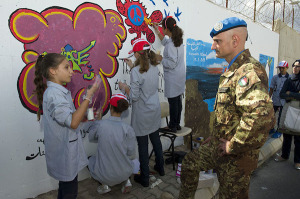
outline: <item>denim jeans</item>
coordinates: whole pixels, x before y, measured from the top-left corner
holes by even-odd
[[[182,107],[182,95],[179,95],[179,96],[172,98],[168,98],[170,114],[170,117],[169,128],[176,128],[180,123]]]
[[[295,146],[294,155],[294,163],[300,163],[300,136],[293,135],[283,133],[283,138],[282,153],[281,157],[285,159],[289,159],[290,151],[291,151],[292,137],[294,136],[294,142]]]
[[[77,198],[78,188],[78,183],[77,176],[73,179],[75,180],[65,182],[63,181],[59,181],[59,184],[58,195],[57,199],[75,199]]]
[[[283,106],[273,106],[274,110],[274,112],[275,114],[278,110],[279,108],[279,112],[277,125],[279,126],[281,114],[282,112]]]
[[[148,143],[148,135],[149,137],[151,142],[153,146],[153,148],[155,155],[155,162],[158,168],[163,169],[164,167],[164,161],[163,157],[162,146],[158,131],[157,131],[147,135],[143,136],[137,136],[138,148],[140,165],[141,177],[142,181],[147,182],[149,181],[149,162]]]

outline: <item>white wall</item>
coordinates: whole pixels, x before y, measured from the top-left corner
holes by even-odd
[[[279,46],[278,61],[276,64],[281,61],[284,60],[288,61],[289,66],[288,73],[292,75],[292,65],[294,61],[300,58],[300,34],[279,19],[277,19],[275,25],[275,32],[279,33],[280,36],[279,41]],[[279,74],[279,69],[278,72]]]
[[[25,1],[11,0],[2,0],[0,8],[0,25],[2,31],[0,33],[1,42],[0,49],[0,55],[2,64],[0,76],[1,88],[2,94],[0,100],[1,105],[0,127],[1,125],[0,138],[0,198],[8,199],[33,197],[37,195],[57,188],[57,182],[48,176],[46,171],[45,158],[39,155],[34,159],[29,161],[24,159],[27,156],[38,153],[40,146],[41,154],[44,149],[43,144],[38,140],[43,138],[43,133],[39,124],[36,120],[36,115],[24,108],[20,101],[17,89],[17,79],[22,69],[25,65],[21,58],[24,48],[22,43],[15,39],[9,29],[8,22],[10,16],[16,9],[23,8],[27,8],[40,12],[49,7],[54,6],[59,6],[74,11],[83,1],[60,1],[56,0],[48,1],[41,1],[29,0]],[[227,17],[236,16],[236,14],[210,3],[206,1],[192,0],[187,1],[175,0],[167,0],[168,6],[161,0],[154,0],[156,5],[154,6],[151,1],[145,0],[143,2],[147,9],[147,13],[150,14],[155,10],[160,9],[164,15],[164,9],[172,15],[176,12],[178,7],[181,13],[179,25],[184,30],[184,34],[185,39],[190,38],[207,42],[212,42],[209,33],[215,23]],[[249,35],[252,42],[247,41],[247,46],[255,58],[259,59],[259,54],[263,54],[275,57],[275,63],[277,63],[279,37],[277,33],[274,33],[257,24],[245,19],[248,24]],[[131,49],[130,40],[136,36],[127,32],[127,39],[123,44],[123,48],[120,50],[119,57],[126,57],[129,50]],[[88,2],[93,2],[99,5],[104,9],[112,9],[117,11],[116,2],[112,0],[108,1],[100,1],[92,0]],[[116,75],[108,80],[114,93],[113,87],[116,79],[120,79],[129,81],[129,74],[122,75],[122,63]],[[87,154],[92,154],[95,149],[95,145],[89,144],[85,136],[84,141]],[[85,178],[89,175],[85,169],[79,176],[80,180]],[[157,38],[153,48],[163,50]],[[160,101],[166,101],[162,93],[160,93]],[[130,118],[128,114],[126,121],[130,122]]]

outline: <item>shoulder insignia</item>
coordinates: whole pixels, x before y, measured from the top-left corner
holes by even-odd
[[[242,87],[244,87],[248,84],[249,80],[246,76],[243,76],[243,77],[239,79],[238,84]]]

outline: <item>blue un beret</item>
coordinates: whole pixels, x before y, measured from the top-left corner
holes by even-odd
[[[231,18],[224,19],[224,20],[217,23],[214,27],[210,33],[210,35],[212,38],[220,33],[234,28],[241,27],[247,27],[247,23],[242,19],[235,17],[229,17]]]

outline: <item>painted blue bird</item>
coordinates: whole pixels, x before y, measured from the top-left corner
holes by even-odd
[[[154,1],[155,0],[149,0],[154,4],[152,5],[156,5]]]
[[[167,1],[169,0],[163,0],[163,3],[164,1],[167,6],[168,6],[168,5]]]
[[[167,12],[164,8],[165,16],[166,17],[168,17],[170,15],[170,11],[168,14]]]
[[[179,17],[182,13],[183,12],[179,12],[179,7],[177,7],[177,13],[174,12],[174,14],[178,21],[180,21]]]

